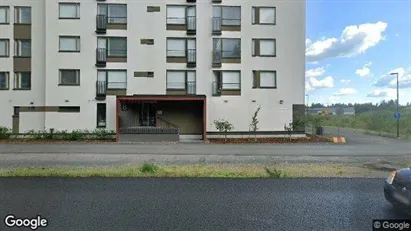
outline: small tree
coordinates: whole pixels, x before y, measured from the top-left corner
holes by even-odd
[[[292,123],[284,124],[284,129],[287,133],[289,136],[290,141],[291,139],[293,128],[293,123],[291,122]]]
[[[225,137],[225,141],[227,141],[227,132],[231,131],[235,127],[227,120],[219,119],[221,120],[214,120],[214,124],[217,130],[219,130],[219,132],[224,132]]]
[[[257,118],[259,112],[261,108],[261,106],[259,106],[254,113],[254,115],[252,117],[252,121],[250,125],[251,129],[251,130],[254,134],[254,140],[257,141],[257,135],[256,133],[258,129],[258,124],[259,122]]]

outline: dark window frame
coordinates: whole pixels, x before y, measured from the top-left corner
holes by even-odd
[[[101,37],[97,37],[97,44],[99,39],[105,39],[105,46],[106,54],[107,58],[127,58],[128,56],[128,37],[122,37],[104,36],[99,36]],[[117,56],[109,55],[109,48],[108,50],[109,44],[109,40],[112,39],[125,39],[126,43],[125,55],[123,56]]]
[[[10,57],[10,39],[6,38],[0,38],[0,41],[5,41],[6,43],[6,54],[4,55],[0,55],[0,58],[5,58]]]
[[[220,17],[214,17],[214,15],[213,14],[213,18],[220,18],[221,20],[221,26],[230,27],[240,27],[242,23],[242,8],[241,6],[231,5],[220,5],[216,6],[212,6],[219,8],[220,13]],[[240,17],[239,19],[225,18],[224,17],[223,12],[223,8],[240,8]],[[239,20],[239,24],[237,25],[226,25],[224,24],[224,20]]]
[[[128,71],[125,69],[99,69],[97,70],[97,74],[98,76],[98,72],[105,72],[105,80],[104,80],[106,85],[106,89],[109,90],[125,90],[127,89],[128,79]],[[124,88],[109,88],[108,85],[108,73],[111,72],[126,72],[126,87]]]
[[[238,91],[242,90],[241,84],[242,86],[242,79],[241,81],[242,75],[241,70],[213,70],[213,75],[216,71],[216,73],[219,73],[219,80],[217,80],[217,82],[221,88],[221,90],[228,91]],[[231,88],[224,88],[223,85],[224,81],[223,80],[223,72],[234,72],[239,73],[239,82],[237,83],[228,83],[231,84],[238,84],[239,86],[240,87],[235,89]],[[219,81],[221,82],[218,82]]]
[[[277,19],[277,7],[267,6],[253,6],[252,9],[251,15],[253,15],[253,11],[255,10],[258,11],[262,8],[274,9],[274,23],[261,23],[259,22],[260,20],[258,19],[258,23],[256,23],[257,19],[257,18],[252,18],[252,25],[276,25]],[[258,15],[255,11],[254,16],[254,17],[258,17],[256,16],[261,14],[259,12]]]
[[[81,76],[80,69],[59,69],[59,77],[58,86],[80,86]],[[65,71],[76,71],[77,84],[67,84],[61,83],[62,72],[64,72]]]
[[[81,8],[80,4],[82,3],[78,2],[59,2],[58,5],[58,19],[67,20],[79,20],[81,17]],[[61,15],[60,6],[63,5],[74,5],[78,6],[79,9],[78,10],[79,15],[76,17],[63,17],[59,16]]]
[[[213,49],[214,49],[214,41],[218,39],[221,40],[219,49],[214,50],[215,51],[220,51],[221,53],[221,58],[224,59],[241,59],[242,53],[241,45],[242,46],[241,38],[213,38]],[[240,41],[239,46],[240,47],[239,56],[235,57],[226,57],[224,56],[223,43],[227,40],[238,40]]]
[[[32,56],[32,40],[30,39],[15,39],[14,42],[14,57],[23,58],[31,58]],[[28,56],[23,55],[19,55],[19,50],[21,49],[19,41],[20,42],[22,41],[29,41],[30,43],[30,55]]]
[[[21,25],[31,25],[32,23],[32,7],[30,6],[15,6],[14,9],[14,24]],[[20,14],[20,10],[26,8],[30,9],[30,23],[23,23],[19,22],[18,17],[19,19]]]
[[[197,50],[197,42],[196,38],[190,38],[172,37],[167,37],[166,40],[166,57],[169,58],[187,58],[188,56],[188,50],[189,52],[188,45],[188,41],[191,40],[195,41],[195,49],[193,50]],[[185,56],[168,56],[168,42],[169,38],[171,40],[184,40],[185,42]]]
[[[252,51],[254,45],[254,53],[252,53],[252,57],[277,57],[277,39],[275,38],[253,38],[252,41],[251,46],[252,44]],[[262,41],[273,41],[274,43],[274,54],[272,55],[261,55],[261,50],[258,51],[259,55],[256,55],[256,46],[254,41],[258,41],[259,44],[261,40]]]
[[[5,9],[6,11],[6,22],[0,22],[0,25],[9,25],[10,23],[10,7],[8,6],[0,6],[0,9]]]
[[[59,106],[58,108],[58,112],[61,113],[80,113],[81,109],[80,111],[80,106]]]
[[[14,78],[15,78],[13,82],[13,90],[31,90],[32,88],[32,73],[30,72],[15,72],[14,74]],[[24,73],[29,73],[30,75],[30,79],[29,83],[30,87],[26,88],[18,87],[16,87],[16,78],[19,78],[19,80],[17,81],[21,82],[21,76],[22,78],[21,74]]]
[[[5,71],[0,71],[0,74],[4,74],[6,79],[6,83],[7,83],[5,88],[1,88],[1,87],[0,85],[0,90],[9,90],[10,88],[10,73]]]
[[[107,104],[105,103],[97,103],[96,108],[96,127],[99,128],[106,128],[107,126]],[[104,125],[100,125],[99,122],[99,116],[103,109],[102,108],[104,108],[104,114],[103,112],[104,121]],[[103,107],[101,108],[100,108],[98,107]]]
[[[97,6],[97,14],[100,15],[104,15],[98,12],[99,6],[104,6],[106,9],[106,14],[105,14],[107,20],[107,24],[112,25],[124,25],[128,24],[128,8],[127,4],[121,3],[98,3]],[[110,17],[108,14],[108,7],[111,5],[117,6],[121,5],[126,7],[126,13],[125,17]],[[119,23],[113,22],[115,23],[110,22],[109,18],[120,18],[125,19],[125,23]]]
[[[253,89],[277,89],[278,85],[277,79],[277,71],[275,70],[254,70],[252,71],[253,81]],[[261,73],[274,73],[274,78],[275,86],[261,86]],[[256,73],[259,73],[260,78],[258,82],[257,79]]]
[[[63,35],[59,35],[59,52],[62,53],[80,53],[81,51],[81,41],[80,36],[73,36]],[[76,46],[78,46],[78,50],[61,50],[61,41],[62,37],[64,39],[76,39]]]
[[[197,9],[196,5],[180,4],[166,4],[166,25],[171,25],[186,26],[188,24],[187,21],[189,16],[188,15],[188,8],[190,7],[194,7],[195,11],[195,16],[193,17],[197,17]],[[167,10],[169,6],[174,7],[172,6],[183,7],[185,8],[185,16],[184,18],[182,17],[181,19],[184,19],[184,21],[185,22],[180,24],[172,23],[168,23],[168,19],[173,19],[168,17],[168,10]]]
[[[195,85],[197,82],[197,72],[194,70],[173,69],[169,69],[167,70],[166,71],[166,90],[177,91],[181,91],[183,90],[187,91],[188,89],[188,84],[194,82]],[[184,83],[185,87],[183,88],[168,88],[168,72],[184,72]],[[191,72],[195,73],[195,81],[188,81],[188,73]]]

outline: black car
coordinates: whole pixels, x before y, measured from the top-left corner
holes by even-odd
[[[404,211],[404,212],[411,213],[411,168],[404,168],[391,172],[385,181],[384,192],[385,197],[387,201],[391,203],[394,207],[398,208]]]

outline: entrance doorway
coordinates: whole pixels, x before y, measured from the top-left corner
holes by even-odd
[[[139,106],[139,126],[143,126],[156,127],[156,113],[157,115],[156,105],[155,103],[151,103],[141,102]]]

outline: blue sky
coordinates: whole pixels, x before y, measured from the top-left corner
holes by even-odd
[[[306,57],[306,92],[309,96],[309,103],[316,102],[327,104],[356,102],[360,103],[369,102],[376,103],[383,100],[396,99],[396,77],[388,74],[392,72],[398,72],[400,81],[400,105],[411,101],[411,0],[346,0],[342,1],[334,0],[319,1],[307,0]]]

